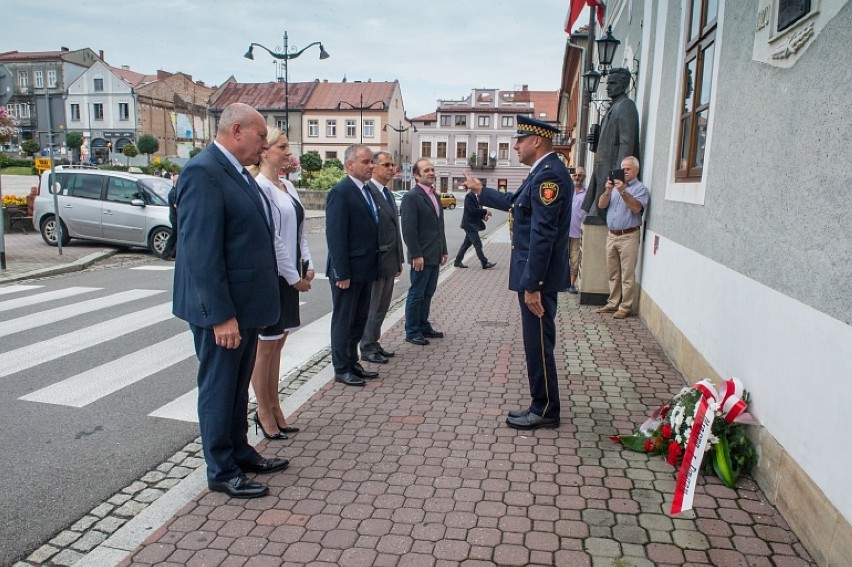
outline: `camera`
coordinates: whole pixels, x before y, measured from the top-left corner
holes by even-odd
[[[612,181],[619,180],[623,182],[625,181],[625,176],[624,169],[617,169],[609,172],[609,177]]]
[[[569,175],[574,175],[576,171],[576,168],[574,167],[569,167],[567,168]]]

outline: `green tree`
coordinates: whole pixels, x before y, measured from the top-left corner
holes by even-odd
[[[335,167],[342,170],[344,169],[343,163],[339,159],[335,158],[330,158],[323,163],[323,169],[330,167]]]
[[[72,158],[76,155],[76,161],[79,161],[80,152],[83,142],[83,135],[79,132],[68,132],[66,135],[66,144],[69,149],[73,151],[71,160],[72,164],[75,160]]]
[[[130,143],[123,147],[122,152],[127,158],[127,164],[129,168],[129,163],[130,159],[139,155],[139,152],[135,145]]]
[[[189,153],[189,157],[190,159],[194,157],[203,150],[202,149],[202,148],[195,146]]]
[[[311,189],[318,190],[327,190],[339,182],[345,175],[344,170],[333,165],[329,167],[323,167],[321,171],[313,176],[311,178],[308,185]]]
[[[38,152],[41,148],[41,147],[38,141],[33,139],[25,140],[21,143],[21,148],[24,153],[29,156],[32,156]]]
[[[136,146],[140,153],[147,155],[148,164],[150,165],[151,159],[151,155],[155,153],[159,150],[159,143],[156,137],[150,134],[142,134],[137,140]]]
[[[322,169],[322,159],[317,151],[311,151],[300,156],[300,160],[301,168],[308,183],[314,175]]]

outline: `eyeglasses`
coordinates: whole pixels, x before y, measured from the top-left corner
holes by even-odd
[[[376,165],[387,167],[395,167],[395,164],[393,163],[379,163]]]

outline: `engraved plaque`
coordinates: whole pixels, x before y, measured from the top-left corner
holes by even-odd
[[[778,0],[778,18],[777,31],[780,32],[790,27],[799,20],[810,13],[811,7],[811,0]]]

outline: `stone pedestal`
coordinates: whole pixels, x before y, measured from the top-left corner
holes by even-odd
[[[608,231],[606,224],[584,224],[581,245],[580,269],[577,288],[580,293],[580,303],[584,305],[605,305],[609,294],[608,274],[606,262],[606,240]]]

